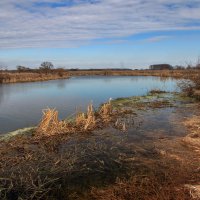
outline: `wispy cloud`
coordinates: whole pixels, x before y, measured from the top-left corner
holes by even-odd
[[[0,48],[15,48],[38,47],[54,48],[55,47],[64,47],[64,48],[80,46],[97,39],[117,39],[116,40],[132,35],[152,31],[187,30],[193,30],[200,29],[200,24],[198,23],[200,19],[200,0],[191,1],[181,0],[125,0],[65,0],[45,0],[41,1],[37,0],[0,0]],[[154,41],[161,40],[163,36],[149,40]]]
[[[172,38],[171,36],[163,35],[159,36],[156,36],[148,38],[144,40],[142,41],[144,42],[148,42],[152,43],[161,41]]]

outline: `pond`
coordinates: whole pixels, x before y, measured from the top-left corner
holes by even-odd
[[[164,79],[159,77],[143,76],[85,76],[83,77],[73,77],[69,79],[57,80],[42,82],[21,83],[13,84],[0,84],[0,133],[4,133],[21,128],[34,126],[38,124],[42,116],[42,110],[48,107],[51,108],[56,108],[59,112],[59,117],[63,119],[72,115],[78,110],[84,111],[87,105],[92,102],[95,107],[99,106],[102,103],[108,101],[109,98],[113,98],[133,96],[139,96],[147,94],[149,90],[156,89],[164,90],[170,92],[177,91],[177,80],[170,78]]]

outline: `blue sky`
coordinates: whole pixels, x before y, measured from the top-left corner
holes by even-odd
[[[200,0],[195,0],[191,1],[187,0],[114,0],[45,0],[41,1],[37,0],[0,0],[0,65],[5,65],[14,68],[18,65],[24,65],[32,67],[38,67],[42,61],[51,61],[56,66],[71,68],[73,67],[84,68],[124,67],[133,68],[145,68],[154,63],[168,63],[174,65],[185,65],[190,62],[195,63],[200,53]]]

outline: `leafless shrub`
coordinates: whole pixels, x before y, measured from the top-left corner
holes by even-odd
[[[189,79],[185,79],[179,82],[179,84],[178,84],[181,89],[186,95],[190,97],[194,97],[198,99],[200,99],[200,72],[199,69],[196,73],[196,75],[194,76],[189,77]]]

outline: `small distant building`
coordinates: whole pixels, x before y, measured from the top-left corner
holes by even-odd
[[[157,64],[155,65],[150,65],[149,69],[152,70],[170,70],[174,68],[170,65],[168,64]]]

